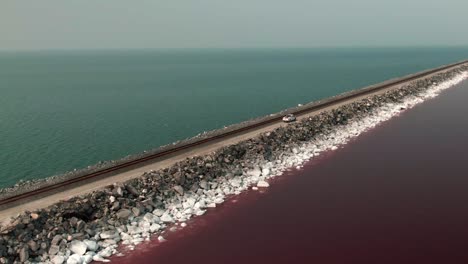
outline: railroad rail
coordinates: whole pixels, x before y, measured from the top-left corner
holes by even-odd
[[[142,165],[148,162],[168,155],[216,140],[225,138],[247,131],[277,122],[281,122],[282,116],[276,116],[271,118],[253,123],[249,125],[206,138],[204,138],[178,146],[153,154],[147,156],[124,162],[108,168],[103,169],[87,174],[79,176],[54,184],[1,199],[0,200],[0,208],[6,207],[10,204],[21,200],[61,189],[72,185],[81,182],[99,177],[104,177],[113,173],[126,171],[140,164]],[[460,62],[447,65],[399,78],[390,80],[382,83],[370,86],[357,90],[345,93],[307,105],[301,108],[285,112],[299,116],[308,112],[315,111],[355,98],[367,95],[393,86],[398,85],[414,80],[467,63],[468,59]]]

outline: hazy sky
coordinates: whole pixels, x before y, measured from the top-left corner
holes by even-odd
[[[280,0],[101,0],[0,0],[0,49],[92,49],[115,48],[205,48],[270,47],[360,46],[429,45],[468,45],[467,20],[468,0]]]

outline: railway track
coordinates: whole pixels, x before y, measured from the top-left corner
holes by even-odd
[[[240,128],[229,131],[207,138],[201,139],[153,154],[122,163],[114,166],[90,173],[37,189],[1,199],[0,200],[0,210],[3,208],[8,208],[10,204],[18,204],[23,200],[30,199],[38,195],[47,195],[47,193],[64,189],[78,183],[87,181],[91,181],[96,178],[101,178],[107,175],[113,175],[118,172],[122,172],[134,168],[152,161],[178,152],[214,141],[226,138],[247,131],[278,122],[281,122],[282,116],[277,116],[254,123]],[[346,93],[332,98],[328,100],[323,100],[308,106],[292,111],[287,112],[299,116],[308,112],[315,111],[355,98],[361,97],[394,86],[399,85],[417,79],[467,63],[468,60],[439,67],[434,69],[425,71],[394,80],[389,81],[358,90]]]

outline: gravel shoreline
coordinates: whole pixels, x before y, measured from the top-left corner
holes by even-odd
[[[425,79],[411,82],[398,89],[364,99],[289,125],[236,144],[225,147],[209,155],[190,158],[178,163],[167,169],[147,172],[140,177],[121,184],[117,184],[89,194],[61,202],[46,209],[35,212],[26,212],[15,219],[12,226],[0,235],[0,263],[29,262],[72,263],[88,263],[92,261],[106,261],[107,257],[117,253],[117,246],[121,243],[131,248],[153,236],[163,241],[166,230],[184,227],[184,222],[190,218],[204,214],[207,208],[211,208],[223,202],[228,196],[237,194],[248,189],[267,188],[269,178],[278,176],[289,167],[298,166],[324,151],[336,149],[368,129],[429,98],[436,96],[439,92],[452,86],[468,77],[468,65],[463,65],[451,70],[437,74]]]

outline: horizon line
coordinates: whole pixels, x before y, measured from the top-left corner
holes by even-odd
[[[151,47],[143,48],[134,47],[132,48],[128,47],[114,48],[42,48],[32,49],[28,48],[12,49],[4,49],[0,48],[0,52],[49,52],[58,51],[56,52],[65,51],[145,51],[156,50],[162,51],[207,50],[283,50],[290,49],[288,50],[321,49],[356,49],[395,48],[468,48],[468,44],[462,45],[457,44],[455,45],[427,45],[421,44],[423,45],[356,45],[316,46],[300,46],[296,47],[286,46],[270,47],[266,46],[262,47],[258,46],[256,47],[161,47],[155,48]]]

